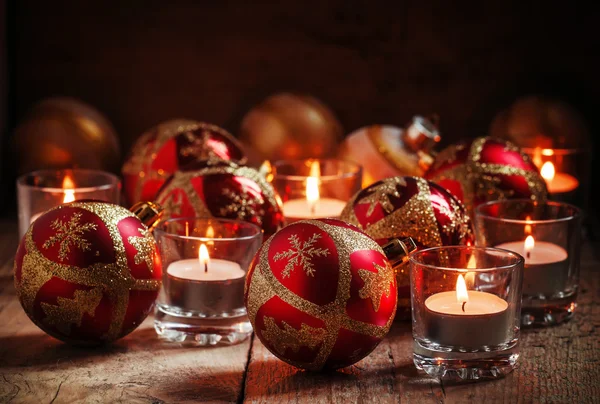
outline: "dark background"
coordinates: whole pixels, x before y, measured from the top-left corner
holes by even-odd
[[[306,1],[267,3],[244,1],[72,1],[0,0],[6,29],[0,34],[3,56],[0,71],[0,118],[3,162],[10,156],[9,142],[11,131],[34,103],[47,96],[60,95],[78,97],[101,110],[116,127],[124,152],[144,130],[163,120],[182,116],[212,122],[236,133],[245,111],[268,95],[282,90],[306,93],[321,99],[336,112],[347,133],[369,123],[405,124],[413,114],[439,113],[444,144],[463,138],[485,135],[493,116],[519,96],[534,93],[560,97],[582,112],[592,132],[597,154],[598,108],[600,60],[599,14],[595,10],[572,2],[544,1],[535,2],[365,1]],[[1,175],[5,194],[14,191],[14,173],[7,167]]]

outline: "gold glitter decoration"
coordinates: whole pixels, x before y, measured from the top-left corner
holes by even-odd
[[[296,266],[300,266],[307,276],[311,276],[314,277],[315,270],[314,265],[311,261],[311,257],[324,257],[329,255],[329,250],[325,248],[316,248],[312,246],[317,240],[321,238],[320,234],[314,233],[308,240],[303,243],[300,240],[299,236],[297,234],[293,234],[288,238],[292,245],[292,248],[282,252],[277,253],[274,257],[274,261],[278,261],[282,259],[289,259],[282,274],[284,278],[289,277]]]
[[[325,335],[325,330],[320,328],[314,328],[302,323],[300,330],[294,328],[282,321],[283,329],[280,329],[276,324],[273,318],[264,316],[265,329],[261,335],[267,340],[277,353],[281,355],[285,354],[286,349],[290,349],[295,353],[303,346],[313,349],[322,342]]]
[[[169,212],[169,216],[173,215],[177,216],[181,215],[181,207],[183,200],[182,195],[172,191],[166,199],[166,200],[162,205],[165,212]]]
[[[122,173],[128,175],[136,175],[140,177],[136,184],[136,188],[134,192],[136,200],[139,200],[144,182],[150,179],[165,179],[169,177],[171,173],[165,173],[161,170],[154,170],[146,171],[149,166],[149,162],[155,159],[158,153],[167,141],[180,134],[184,134],[187,140],[192,142],[192,145],[183,147],[181,153],[186,156],[190,154],[200,151],[207,157],[208,161],[215,161],[219,160],[212,150],[206,151],[205,143],[197,144],[199,140],[203,142],[208,139],[208,133],[212,132],[217,133],[228,139],[231,143],[235,145],[242,151],[242,148],[238,141],[229,132],[218,126],[206,123],[190,120],[178,119],[164,122],[151,129],[140,137],[136,142],[132,148],[132,154],[123,167]],[[191,133],[198,130],[203,130],[202,136],[199,139]],[[244,157],[238,161],[241,164],[245,164],[247,159]],[[152,141],[151,147],[146,146]],[[152,139],[156,133],[156,139]],[[200,150],[196,149],[200,146]]]
[[[481,137],[474,140],[471,145],[468,156],[465,162],[435,175],[430,179],[435,182],[446,180],[453,180],[458,182],[462,185],[464,203],[468,212],[473,213],[475,198],[486,200],[502,200],[510,198],[514,195],[514,190],[509,189],[505,190],[499,187],[501,180],[498,176],[519,176],[524,178],[530,191],[532,200],[545,200],[547,196],[546,182],[537,171],[524,169],[506,165],[481,163],[481,154],[484,147],[487,142],[494,139],[487,137]],[[465,149],[465,145],[449,146],[437,156],[434,168],[439,169],[443,164],[454,161],[458,150]],[[524,153],[515,145],[510,142],[498,140],[505,144],[504,151],[519,152],[525,162],[531,162],[529,156]]]
[[[182,189],[194,210],[196,217],[214,217],[196,191],[191,182],[193,178],[218,174],[228,174],[248,178],[252,180],[257,184],[269,203],[276,209],[281,211],[281,205],[276,198],[273,186],[256,170],[250,167],[240,166],[232,162],[223,162],[222,164],[204,167],[198,170],[187,172],[177,172],[173,175],[172,179],[158,195],[156,199],[158,203],[164,206],[169,196],[176,189]],[[165,208],[163,220],[170,218],[172,214],[170,210]],[[177,203],[180,207],[181,202]]]
[[[349,202],[339,218],[362,229],[370,236],[375,239],[411,237],[420,243],[427,246],[438,246],[442,245],[442,241],[434,211],[431,203],[429,183],[425,179],[418,177],[395,177],[382,180],[385,182],[400,184],[395,178],[401,178],[406,186],[405,178],[413,178],[417,183],[418,193],[411,198],[401,207],[382,219],[364,228],[356,216],[354,209],[357,193]]]
[[[134,258],[134,262],[138,265],[145,262],[150,272],[153,273],[154,265],[154,252],[155,242],[150,233],[147,229],[143,228],[138,228],[139,233],[143,236],[132,236],[128,237],[128,242],[133,245],[137,252]]]
[[[66,207],[83,209],[92,212],[101,218],[109,232],[113,245],[117,261],[111,264],[97,263],[86,268],[82,268],[61,264],[48,259],[38,250],[32,236],[34,226],[30,227],[24,237],[26,251],[21,268],[21,282],[15,281],[17,294],[25,311],[35,323],[44,329],[44,325],[32,316],[35,298],[40,288],[53,277],[77,284],[100,289],[107,295],[113,307],[113,311],[109,331],[101,338],[108,341],[116,339],[130,331],[122,329],[131,290],[158,291],[162,281],[154,279],[137,279],[133,278],[129,269],[126,252],[121,235],[117,226],[120,221],[128,217],[136,217],[133,213],[122,207],[116,205],[99,202],[75,202],[57,207],[51,210],[59,210]],[[60,339],[69,341],[64,335],[53,335]]]
[[[95,311],[102,298],[102,289],[95,288],[88,291],[75,290],[73,299],[61,297],[57,297],[57,301],[58,305],[53,305],[43,302],[40,305],[46,316],[43,320],[44,323],[53,326],[66,335],[70,335],[72,323],[80,328],[83,315],[87,313],[90,316],[94,316]]]
[[[364,282],[364,286],[360,289],[359,294],[360,298],[365,299],[371,299],[374,311],[378,312],[380,307],[382,295],[385,295],[386,297],[390,297],[390,284],[393,284],[394,280],[394,271],[389,265],[383,266],[373,263],[374,266],[377,272],[373,272],[365,269],[359,269],[358,274]]]
[[[97,229],[97,224],[91,223],[79,224],[82,214],[80,213],[74,213],[68,222],[64,222],[58,218],[51,223],[51,228],[57,232],[43,243],[43,248],[48,249],[58,242],[60,246],[58,256],[61,261],[64,261],[71,250],[70,248],[72,244],[83,251],[89,251],[91,244],[82,236],[86,232]]]
[[[373,212],[378,203],[388,213],[393,211],[394,207],[390,200],[390,197],[400,198],[400,194],[398,190],[398,185],[402,186],[406,186],[406,183],[403,177],[393,177],[391,178],[387,178],[368,188],[368,195],[360,199],[359,204],[369,204],[369,207],[367,211],[367,216],[370,216]]]
[[[256,205],[260,205],[264,204],[264,200],[260,195],[256,196],[252,196],[243,188],[241,189],[241,193],[237,193],[226,187],[223,191],[223,195],[229,198],[232,202],[219,210],[222,216],[227,216],[231,213],[236,213],[238,219],[242,220],[247,219],[256,218],[256,222],[260,225],[262,225],[262,217],[265,213],[265,211],[262,207],[256,208]]]
[[[385,256],[380,246],[372,239],[366,235],[346,228],[328,224],[315,220],[305,220],[294,223],[290,226],[313,225],[325,232],[331,237],[337,250],[339,259],[339,271],[338,282],[335,300],[322,306],[309,301],[295,294],[286,287],[274,276],[269,265],[268,255],[270,246],[273,238],[268,239],[263,245],[257,258],[259,260],[248,285],[248,300],[247,305],[249,318],[256,330],[256,315],[259,309],[270,299],[275,296],[297,309],[324,322],[324,333],[319,350],[313,362],[298,362],[285,358],[287,362],[295,366],[311,370],[319,370],[324,366],[335,344],[340,329],[343,328],[358,333],[381,339],[387,334],[395,316],[396,306],[385,325],[379,326],[352,319],[346,312],[346,304],[350,298],[351,274],[350,256],[354,251],[374,250]],[[281,330],[272,330],[275,334],[269,334],[270,341],[287,338]],[[261,336],[266,330],[259,329]],[[348,232],[352,232],[351,238]]]

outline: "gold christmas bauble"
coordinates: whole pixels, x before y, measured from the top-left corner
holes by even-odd
[[[62,97],[47,98],[34,105],[25,118],[16,128],[13,137],[13,143],[19,174],[43,168],[71,168],[76,167],[112,171],[116,171],[120,164],[120,148],[116,133],[108,119],[98,110],[78,99]]]
[[[342,127],[332,111],[320,101],[314,97],[289,93],[280,93],[269,97],[249,111],[242,120],[240,132],[240,138],[247,148],[253,150],[249,154],[259,160],[270,159],[268,160],[313,158],[329,156],[334,154],[337,146],[343,135]]]
[[[585,148],[589,143],[589,133],[585,123],[579,112],[566,103],[557,99],[535,96],[527,96],[517,100],[508,108],[498,113],[491,124],[489,134],[494,137],[506,139],[523,148],[558,148],[563,149],[576,148]]]

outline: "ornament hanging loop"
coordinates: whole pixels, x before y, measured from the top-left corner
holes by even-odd
[[[164,210],[162,206],[154,202],[144,201],[146,202],[139,202],[132,206],[129,210],[137,216],[144,225],[151,231],[159,222],[162,216]]]
[[[399,267],[408,261],[409,255],[417,249],[416,245],[413,239],[409,237],[401,240],[397,239],[393,239],[383,246],[382,248],[385,254],[393,268]]]

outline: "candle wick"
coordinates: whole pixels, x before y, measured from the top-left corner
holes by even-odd
[[[466,301],[462,303],[462,311],[465,312],[465,306],[467,302]]]
[[[529,251],[527,251],[526,255],[526,259],[530,259],[531,257],[531,252]]]
[[[316,212],[316,203],[314,202],[310,204],[310,211],[312,215],[313,213],[313,216]]]
[[[204,265],[204,270],[206,274],[208,271],[208,262],[205,262]]]

